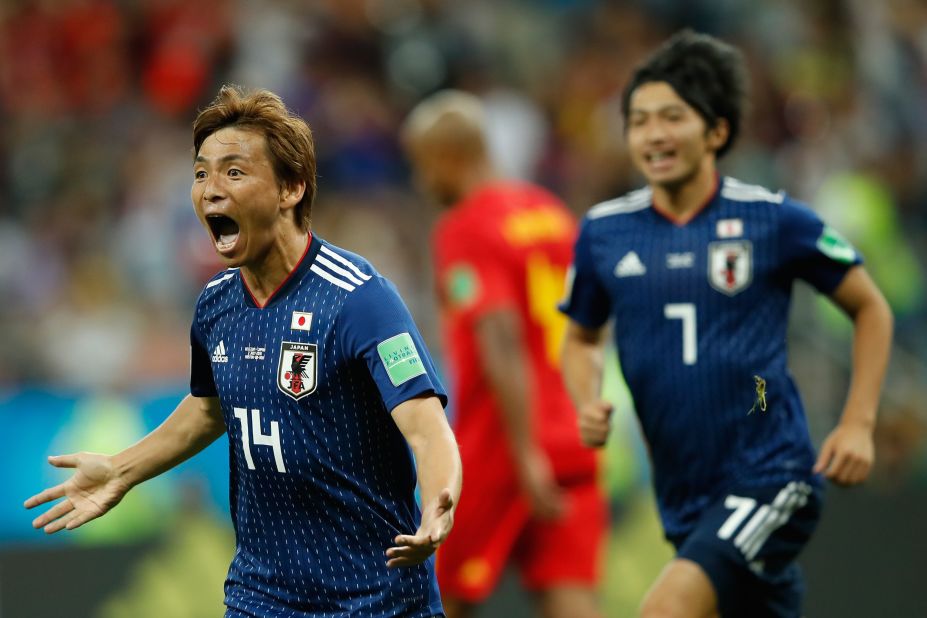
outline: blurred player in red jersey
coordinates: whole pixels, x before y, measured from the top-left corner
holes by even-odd
[[[596,455],[581,445],[575,413],[558,371],[559,344],[566,325],[555,306],[562,295],[577,229],[574,217],[554,195],[535,185],[499,178],[489,157],[482,104],[475,96],[447,90],[424,101],[411,112],[403,128],[403,139],[421,189],[447,208],[433,233],[433,245],[438,293],[454,391],[454,426],[464,464],[465,492],[455,516],[455,533],[441,547],[437,562],[439,584],[449,618],[473,615],[475,606],[489,596],[509,560],[518,565],[524,586],[535,594],[542,616],[580,618],[600,615],[596,592],[608,512],[598,484]]]

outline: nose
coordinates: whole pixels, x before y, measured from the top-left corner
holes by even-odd
[[[212,175],[208,178],[207,178],[204,185],[202,199],[208,202],[215,202],[225,198],[225,193],[223,188],[217,177]]]
[[[648,143],[658,143],[664,140],[667,136],[664,123],[657,119],[653,119],[646,123],[645,130],[645,138]]]

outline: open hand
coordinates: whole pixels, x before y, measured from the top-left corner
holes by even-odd
[[[445,488],[434,501],[423,510],[421,524],[414,535],[397,535],[393,541],[397,544],[386,551],[388,568],[413,566],[421,563],[428,559],[446,538],[453,525],[453,512],[454,502],[449,489]]]
[[[119,502],[130,487],[119,478],[108,456],[86,452],[82,453],[55,456],[51,456],[47,459],[51,465],[61,468],[74,468],[75,472],[68,480],[53,487],[46,489],[25,501],[24,506],[29,509],[61,498],[65,498],[32,521],[33,528],[43,528],[46,533],[51,534],[64,529],[72,530],[106,513]]]

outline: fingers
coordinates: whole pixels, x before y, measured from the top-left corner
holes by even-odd
[[[611,427],[610,419],[613,412],[613,406],[607,402],[600,401],[582,408],[579,414],[579,428],[581,438],[586,445],[592,447],[601,447],[606,443]]]
[[[83,512],[75,511],[66,523],[67,530],[73,530],[94,519],[100,516],[100,513],[90,512]]]
[[[59,499],[65,495],[65,488],[63,483],[54,487],[46,489],[39,493],[31,497],[24,502],[24,507],[28,509],[52,501]]]
[[[44,526],[44,532],[47,534],[53,534],[67,527],[70,528],[70,522],[74,519],[76,512],[72,510],[72,511]]]
[[[76,454],[67,454],[65,455],[54,455],[48,457],[48,462],[55,467],[64,468],[74,468],[78,466],[79,462],[79,456]]]
[[[833,444],[832,440],[828,438],[822,446],[821,451],[813,469],[813,473],[817,474],[827,470],[833,456]]]
[[[855,454],[838,454],[831,465],[826,474],[827,478],[840,485],[848,486],[860,483],[867,479],[871,468],[871,462]]]
[[[390,568],[416,565],[424,561],[433,554],[439,544],[430,540],[429,535],[420,534],[415,536],[405,535],[400,535],[395,538],[396,546],[387,549],[386,554],[388,560],[386,566]]]
[[[431,554],[414,557],[400,557],[392,558],[387,561],[387,567],[390,568],[414,566],[420,564],[426,560]]]
[[[70,500],[67,499],[57,504],[44,513],[33,520],[32,525],[36,529],[41,528],[65,515],[73,510],[73,505]]]
[[[839,485],[853,485],[863,482],[868,476],[872,466],[872,458],[863,453],[847,447],[842,448],[838,445],[832,445],[829,440],[824,446],[820,457],[814,469],[815,472],[824,472],[826,478]]]
[[[429,534],[421,533],[414,535],[399,535],[394,538],[394,542],[397,547],[423,547],[431,545],[434,542],[432,542]]]
[[[559,496],[549,496],[542,502],[535,506],[535,513],[539,519],[550,520],[560,519],[564,514],[566,510],[566,502]]]

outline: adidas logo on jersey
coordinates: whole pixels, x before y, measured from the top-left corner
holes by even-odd
[[[224,343],[221,339],[219,343],[216,347],[213,352],[211,359],[213,363],[227,363],[229,359],[226,353],[226,349]]]
[[[641,261],[638,255],[634,251],[630,251],[623,257],[619,260],[615,267],[614,272],[615,276],[620,278],[634,276],[640,276],[646,273],[646,267]]]

